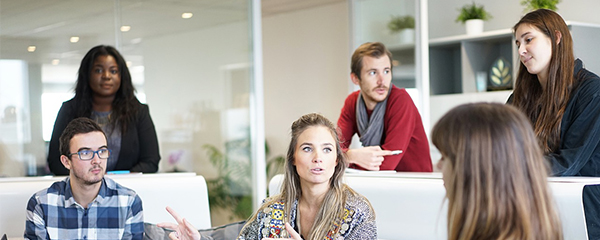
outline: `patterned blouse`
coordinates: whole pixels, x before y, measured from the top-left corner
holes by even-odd
[[[366,198],[360,195],[355,195],[346,190],[347,199],[345,205],[343,217],[334,223],[334,227],[327,235],[325,239],[329,240],[354,239],[377,239],[377,233],[375,215]],[[285,215],[284,210],[284,202],[281,200],[264,208],[251,223],[242,230],[237,240],[259,240],[263,238],[280,238],[289,237],[285,229],[284,220]],[[291,208],[290,225],[297,231],[296,221],[298,206],[298,200],[295,200]]]

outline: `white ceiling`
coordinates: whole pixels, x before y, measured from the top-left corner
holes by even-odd
[[[248,21],[248,0],[58,0],[0,0],[0,59],[23,59],[31,62],[48,63],[53,59],[61,59],[61,61],[72,61],[76,64],[90,47],[99,44],[115,44],[115,25],[130,25],[132,30],[121,34],[121,50],[130,56],[139,54],[136,44],[147,38],[214,26],[233,22]],[[262,0],[262,14],[266,16],[339,2],[347,0]],[[190,19],[181,19],[181,13],[191,12],[195,15]],[[79,36],[81,40],[77,43],[69,43],[70,36]],[[34,45],[38,48],[32,54],[25,51],[29,45]],[[121,15],[120,24],[114,19],[117,14]],[[115,12],[115,4],[120,6],[119,13]]]

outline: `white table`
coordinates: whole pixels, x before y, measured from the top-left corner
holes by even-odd
[[[407,173],[385,172],[354,172],[345,174],[345,181],[349,186],[369,199],[374,208],[376,213],[378,232],[378,239],[408,239],[412,240],[425,239],[447,239],[447,205],[441,173]],[[566,177],[562,178],[549,178],[549,184],[561,217],[565,239],[587,239],[587,233],[582,202],[582,193],[584,185],[593,184],[600,184],[600,178],[585,178]],[[274,194],[280,193],[280,185],[283,179],[283,175],[278,175],[272,179],[269,185],[269,193]]]

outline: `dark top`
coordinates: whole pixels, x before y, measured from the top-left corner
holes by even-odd
[[[584,68],[581,60],[577,59],[575,63],[574,73],[578,83],[565,109],[561,124],[560,148],[546,157],[552,162],[552,175],[557,176],[589,176],[600,177],[600,77]]]
[[[117,163],[114,170],[127,170],[134,172],[155,173],[158,169],[158,164],[160,159],[157,136],[154,125],[149,113],[149,107],[145,104],[139,104],[138,114],[135,119],[128,127],[126,132],[122,133],[121,148]],[[51,172],[57,175],[68,175],[69,171],[62,164],[60,160],[59,140],[60,136],[70,121],[80,116],[75,116],[75,107],[74,100],[72,99],[62,104],[55,122],[51,139],[49,146],[47,162]]]
[[[561,125],[560,146],[558,150],[546,156],[552,165],[552,176],[587,176],[600,177],[600,77],[584,68],[581,59],[575,60],[574,74],[577,84],[569,101],[562,119]],[[582,195],[588,235],[589,239],[600,239],[600,185],[589,185],[584,187]],[[507,103],[512,103],[512,94]]]

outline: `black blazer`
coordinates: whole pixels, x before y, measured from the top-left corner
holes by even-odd
[[[160,159],[157,136],[154,125],[149,113],[149,107],[145,104],[140,104],[135,121],[128,127],[126,133],[122,133],[121,148],[119,158],[114,170],[129,170],[132,172],[137,172],[152,173],[157,172]],[[59,140],[60,136],[70,121],[80,116],[75,116],[75,108],[74,99],[64,102],[60,109],[56,120],[54,126],[49,146],[47,162],[51,172],[57,175],[69,175],[69,170],[64,167],[60,160]]]

